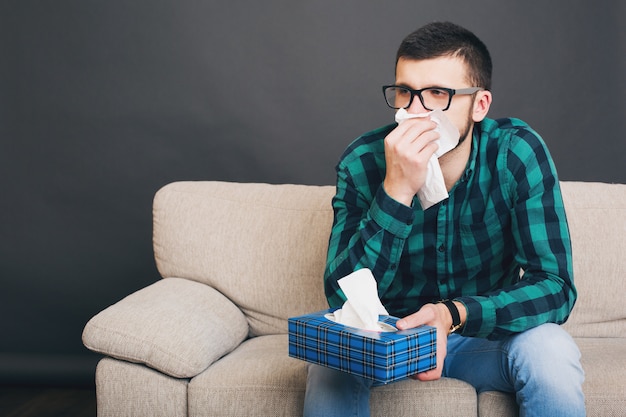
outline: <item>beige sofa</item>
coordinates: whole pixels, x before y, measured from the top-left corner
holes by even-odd
[[[166,185],[154,198],[154,253],[162,279],[117,302],[88,321],[83,333],[85,347],[105,355],[96,368],[98,416],[298,416],[302,413],[307,363],[288,357],[287,318],[327,308],[322,285],[327,242],[332,220],[331,200],[335,187],[323,186],[249,184],[217,182],[179,182]],[[575,279],[580,295],[571,318],[565,325],[580,346],[586,377],[584,386],[588,416],[626,416],[626,185],[594,183],[564,182],[562,186],[573,242]],[[446,378],[433,382],[403,381],[372,389],[372,414],[379,416],[506,416],[518,414],[513,396],[492,392],[477,394],[471,386],[461,381]]]

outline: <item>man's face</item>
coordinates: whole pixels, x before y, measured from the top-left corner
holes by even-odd
[[[442,87],[456,89],[471,87],[476,87],[469,84],[466,65],[460,58],[452,57],[439,57],[434,59],[422,60],[399,59],[396,68],[396,85],[404,86],[414,89],[420,89],[428,87]],[[461,134],[460,142],[461,144],[472,131],[473,125],[472,115],[473,111],[473,95],[455,95],[452,99],[449,109],[445,111],[446,116],[457,128]],[[406,112],[416,114],[428,112],[422,105],[416,96]]]

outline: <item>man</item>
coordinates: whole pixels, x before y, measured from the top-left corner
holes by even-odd
[[[525,123],[516,119],[489,120],[486,116],[491,103],[491,61],[487,48],[474,34],[452,23],[432,23],[417,30],[404,39],[397,53],[395,85],[383,88],[388,105],[417,115],[440,109],[461,133],[458,145],[438,159],[449,197],[424,210],[416,195],[426,184],[428,162],[438,147],[437,124],[429,117],[412,118],[363,135],[348,147],[337,166],[337,192],[333,202],[335,217],[330,239],[324,285],[330,306],[339,307],[346,301],[336,281],[357,269],[369,268],[376,277],[380,299],[390,313],[403,318],[396,324],[401,330],[429,324],[437,329],[437,368],[414,376],[419,381],[435,380],[443,376],[461,379],[473,385],[478,392],[494,390],[515,393],[521,416],[574,416],[585,415],[580,354],[573,340],[559,325],[567,320],[575,301],[569,233],[554,164],[542,139]],[[372,381],[316,365],[310,365],[304,415],[369,415],[369,393]]]

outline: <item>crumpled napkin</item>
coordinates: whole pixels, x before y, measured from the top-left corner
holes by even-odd
[[[333,320],[344,325],[361,329],[368,330],[379,331],[386,330],[379,322],[379,315],[387,315],[389,314],[381,302],[378,295],[377,284],[371,270],[364,268],[356,271],[337,281],[347,299],[342,308],[334,311],[334,316]]]
[[[395,115],[395,120],[399,124],[408,119],[429,116],[437,125],[436,131],[440,133],[440,139],[437,141],[439,145],[438,149],[429,160],[426,180],[424,186],[418,191],[417,195],[423,211],[443,200],[449,197],[441,169],[438,160],[439,157],[456,147],[460,138],[460,134],[458,130],[449,120],[441,110],[437,110],[426,113],[414,114],[410,114],[404,109],[399,109]]]

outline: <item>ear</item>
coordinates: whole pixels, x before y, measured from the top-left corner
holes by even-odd
[[[492,100],[492,96],[490,91],[486,90],[483,90],[476,93],[476,97],[474,101],[474,105],[472,114],[472,118],[474,122],[479,122],[483,120],[486,116],[489,110]]]

